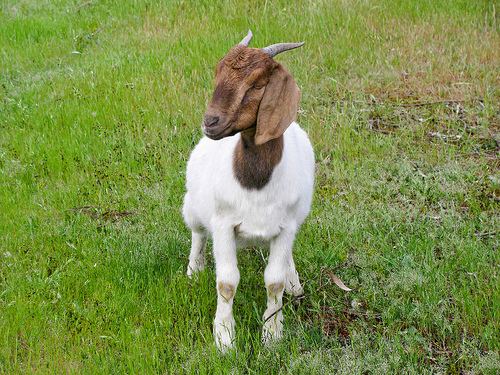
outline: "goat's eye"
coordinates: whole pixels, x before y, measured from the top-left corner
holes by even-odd
[[[264,85],[260,83],[255,83],[252,87],[257,90],[261,89]]]

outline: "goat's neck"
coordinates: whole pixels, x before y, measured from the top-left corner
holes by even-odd
[[[256,128],[254,127],[240,133],[241,137],[235,149],[233,157],[233,170],[236,178],[241,185],[247,189],[262,189],[270,180],[275,166],[280,162],[283,152],[283,136],[271,140],[262,145],[255,146],[254,139]]]

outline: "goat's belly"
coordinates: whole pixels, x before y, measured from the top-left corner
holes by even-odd
[[[249,225],[249,223],[243,222],[235,227],[235,233],[240,241],[246,244],[251,244],[263,242],[267,242],[280,233],[281,229],[278,225],[269,228],[269,224],[265,227],[253,225]]]
[[[237,220],[238,223],[235,228],[235,232],[238,242],[245,246],[250,245],[261,245],[268,242],[280,233],[284,221],[282,215],[278,214],[279,210],[275,210],[271,206],[260,210],[255,208],[251,215],[244,215]]]

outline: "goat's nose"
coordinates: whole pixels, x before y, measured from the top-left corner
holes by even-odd
[[[217,124],[219,121],[219,117],[217,116],[204,116],[204,123],[205,127],[211,127],[217,125]]]

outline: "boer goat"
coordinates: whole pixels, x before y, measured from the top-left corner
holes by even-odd
[[[184,199],[183,216],[193,235],[187,273],[190,275],[204,269],[204,254],[207,236],[212,236],[216,270],[217,306],[213,328],[216,345],[223,353],[234,347],[235,323],[232,313],[233,300],[240,278],[237,262],[237,248],[248,246],[264,246],[270,249],[268,263],[263,274],[267,292],[267,308],[264,314],[263,341],[269,342],[281,337],[283,315],[281,311],[283,290],[296,295],[303,292],[292,256],[292,249],[297,231],[309,212],[312,198],[314,177],[314,156],[311,144],[305,132],[294,122],[301,94],[290,72],[273,58],[277,54],[303,45],[303,43],[280,43],[262,49],[248,48],[252,35],[250,30],[247,36],[216,64],[215,89],[204,116],[202,130],[205,135],[192,152],[187,165],[187,192]]]

